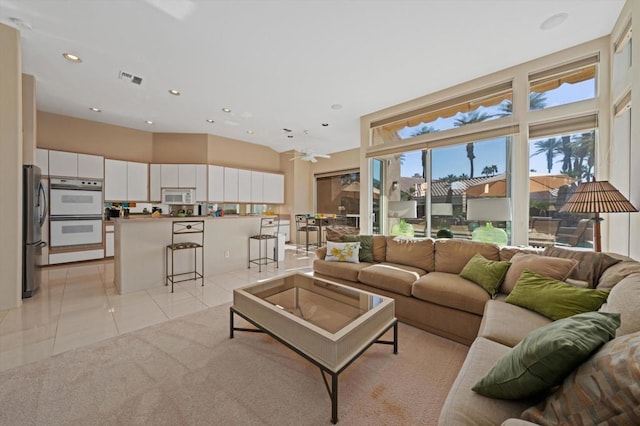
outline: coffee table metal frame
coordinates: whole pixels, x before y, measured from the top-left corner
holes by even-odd
[[[398,320],[395,318],[358,351],[352,357],[348,358],[342,366],[336,370],[331,369],[275,334],[232,306],[230,309],[230,338],[234,338],[234,332],[239,331],[264,333],[270,336],[307,360],[319,368],[326,388],[331,400],[331,423],[336,424],[338,420],[338,376],[370,347],[374,344],[378,344],[393,345],[393,353],[398,354]],[[234,314],[239,316],[254,326],[255,328],[234,327]],[[382,336],[393,328],[393,340],[380,340]],[[331,377],[331,385],[328,384],[327,375]]]

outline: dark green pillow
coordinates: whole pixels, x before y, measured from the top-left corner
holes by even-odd
[[[484,396],[503,399],[517,399],[531,397],[541,393],[557,385],[601,346],[615,337],[615,330],[620,326],[620,314],[597,312],[588,312],[553,322],[532,332],[497,362],[483,378],[473,386],[472,390]]]
[[[373,254],[373,235],[343,235],[342,239],[344,243],[345,242],[360,242],[359,261],[363,262],[374,263]]]
[[[487,259],[479,253],[473,256],[458,275],[479,285],[487,291],[492,297],[496,294],[506,275],[511,263],[507,261],[493,261]]]
[[[582,288],[555,279],[542,276],[526,268],[517,281],[515,287],[505,300],[505,302],[520,306],[534,311],[554,320],[566,318],[579,313],[595,311],[604,303],[609,293],[608,291]]]

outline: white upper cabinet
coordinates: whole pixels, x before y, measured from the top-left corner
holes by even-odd
[[[260,172],[252,171],[251,174],[251,201],[254,203],[261,203],[264,201],[263,190],[264,173]]]
[[[148,167],[147,163],[127,162],[127,201],[148,201],[148,196],[147,192],[148,186]]]
[[[56,151],[51,150],[49,153],[49,175],[58,176],[88,178],[102,179],[104,176],[103,162],[104,160],[102,156]]]
[[[224,167],[224,202],[238,202],[238,169]]]
[[[196,166],[189,164],[178,164],[178,187],[183,188],[196,188]]]
[[[149,201],[161,201],[161,164],[150,164],[149,175]]]
[[[207,165],[195,165],[196,173],[196,201],[201,202],[207,202]]]
[[[78,177],[94,178],[98,179],[102,179],[104,176],[104,171],[103,167],[104,162],[104,158],[101,156],[82,154],[78,154]]]
[[[268,173],[264,173],[263,190],[263,202],[266,203],[280,204],[284,203],[284,175],[278,174]]]
[[[224,201],[224,168],[220,166],[208,165],[208,202],[220,202]]]
[[[252,202],[252,191],[251,170],[238,169],[238,202]]]
[[[55,151],[49,151],[49,174],[55,176],[78,177],[78,154],[69,152]]]
[[[168,188],[179,188],[179,179],[178,164],[161,164],[161,187]]]
[[[35,161],[35,165],[41,169],[41,176],[45,176],[49,175],[49,151],[46,149],[41,149],[36,149]]]
[[[104,164],[105,177],[104,184],[104,197],[105,201],[147,201],[148,174],[147,169],[148,165],[146,163],[130,162],[117,160],[105,159]]]
[[[127,161],[106,159],[104,169],[105,173],[104,186],[104,197],[105,201],[128,201],[127,188]]]

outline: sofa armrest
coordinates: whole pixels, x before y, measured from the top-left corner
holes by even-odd
[[[325,247],[321,247],[315,250],[315,254],[318,259],[325,259],[327,250],[326,245]]]

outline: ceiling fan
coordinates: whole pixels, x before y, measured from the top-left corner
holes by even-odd
[[[317,158],[315,157],[322,158],[330,158],[330,155],[326,154],[322,154],[316,153],[312,150],[306,149],[302,149],[300,152],[293,156],[290,160],[292,161],[298,159],[300,159],[304,161],[309,161],[313,163],[317,163]]]

